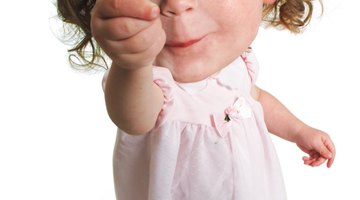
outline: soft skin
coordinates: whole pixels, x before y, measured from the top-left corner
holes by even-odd
[[[164,1],[160,4],[162,16],[160,16],[166,35],[166,44],[156,59],[156,65],[165,66],[170,70],[175,80],[179,82],[192,82],[199,81],[206,78],[215,73],[230,63],[249,47],[256,35],[261,21],[263,2],[262,0],[209,0],[181,0],[175,1],[172,0],[168,1]],[[184,48],[180,48],[178,44],[185,44],[195,39],[196,43]]]
[[[152,70],[153,64],[166,67],[170,70],[175,80],[179,82],[192,82],[202,80],[219,71],[232,61],[248,48],[256,36],[261,21],[263,4],[271,4],[274,0],[156,0],[152,2],[148,0],[98,0],[93,8],[91,24],[93,35],[99,44],[113,62],[108,77],[105,89],[105,97],[109,116],[117,126],[130,134],[146,134],[153,128],[163,104],[163,95],[158,86],[153,83]],[[252,92],[252,96],[261,103],[264,109],[265,121],[270,132],[280,137],[295,143],[309,156],[303,158],[305,164],[312,166],[317,166],[327,161],[327,167],[331,166],[335,157],[335,148],[328,135],[303,123],[287,110],[275,97],[254,85]]]

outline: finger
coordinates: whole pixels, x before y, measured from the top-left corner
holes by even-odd
[[[303,158],[302,158],[305,165],[310,165],[317,159],[313,158],[304,156]]]
[[[114,55],[117,57],[114,57],[113,62],[117,62],[122,63],[123,66],[129,69],[133,67],[146,66],[148,66],[149,63],[153,63],[155,57],[158,53],[160,48],[162,48],[165,43],[165,32],[163,32],[158,34],[159,37],[155,37],[154,39],[154,43],[144,51],[140,53],[130,53],[126,54]],[[144,60],[144,57],[149,58]],[[136,63],[135,65],[133,64]]]
[[[324,163],[327,159],[323,157],[318,157],[320,158],[313,160],[315,161],[311,163],[311,165],[312,167],[319,166]]]
[[[327,165],[328,168],[330,168],[333,164],[335,156],[332,157],[332,158],[328,160]]]
[[[332,152],[332,156],[329,160],[328,159],[327,166],[329,169],[332,165],[334,161],[336,154],[336,150],[335,146],[330,139],[325,141],[325,146],[326,146],[328,150]]]
[[[153,20],[153,25],[140,32],[134,36],[124,40],[118,41],[105,41],[105,48],[108,49],[112,49],[112,53],[117,54],[133,54],[140,53],[146,50],[153,45],[156,41],[152,36],[154,35],[158,35],[162,34],[163,30],[161,28],[161,21],[159,20]]]
[[[318,148],[314,149],[319,152],[320,155],[328,159],[330,159],[332,157],[332,153],[331,152],[323,142],[322,144],[320,144]]]
[[[309,159],[303,159],[303,163],[306,165],[310,165],[313,161]]]
[[[331,140],[332,139],[328,138],[324,140],[324,144],[329,151],[331,152],[335,152],[335,146]]]
[[[331,153],[332,151],[332,157],[328,160],[327,165],[328,169],[329,168],[333,165],[336,155],[336,150],[335,145],[331,142],[333,141],[329,141],[327,144],[327,148],[330,149]]]
[[[303,161],[311,161],[315,159],[310,157],[304,156],[302,158]]]
[[[151,21],[147,21],[134,18],[124,17],[120,17],[122,18],[111,18],[107,20],[99,20],[95,22],[94,21],[94,25],[98,27],[99,34],[103,37],[108,39],[109,40],[117,41],[126,39],[137,34],[147,28],[152,24]]]
[[[311,166],[314,161],[305,161],[304,164],[310,166]]]
[[[98,0],[95,5],[94,12],[97,13],[99,18],[106,19],[118,17],[130,17],[137,18],[145,20],[152,20],[158,16],[160,11],[159,7],[151,1],[147,0]]]
[[[312,150],[308,152],[309,156],[309,157],[304,156],[303,158],[304,162],[304,164],[310,165],[317,160],[320,156],[321,155],[317,152],[313,150]]]

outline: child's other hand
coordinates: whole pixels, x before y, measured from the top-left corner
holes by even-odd
[[[92,33],[95,39],[104,51],[112,60],[114,64],[126,69],[134,69],[142,67],[151,66],[155,58],[164,46],[166,38],[159,16],[160,10],[158,6],[149,0],[97,0],[95,5],[92,11],[91,24]]]
[[[327,167],[330,168],[334,161],[336,152],[335,147],[333,143],[328,134],[321,131],[308,126],[301,129],[295,142],[300,149],[309,155],[308,157],[306,156],[303,157],[304,164],[314,167],[323,164],[327,159]]]

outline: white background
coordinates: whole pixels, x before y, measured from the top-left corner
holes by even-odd
[[[116,129],[107,116],[101,86],[102,72],[88,74],[76,72],[69,67],[67,60],[66,46],[56,39],[50,28],[50,18],[56,14],[55,9],[50,0],[36,1],[3,1],[0,13],[0,68],[0,200],[32,199],[37,200],[114,200],[112,173],[112,152]],[[360,169],[359,153],[360,129],[360,97],[359,93],[360,79],[360,68],[359,55],[360,39],[358,10],[360,3],[356,0],[324,0],[325,12],[321,18],[316,16],[304,34],[296,35],[272,29],[260,29],[258,37],[253,46],[262,68],[257,85],[269,91],[277,97],[300,118],[311,125],[328,132],[335,142],[337,149],[337,157],[333,168],[328,169],[324,166],[316,168],[304,166],[301,160],[303,153],[293,144],[273,137],[283,169],[289,200],[302,200],[337,199],[356,200],[360,199],[359,189]]]

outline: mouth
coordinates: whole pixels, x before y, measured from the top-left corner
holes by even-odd
[[[166,43],[165,47],[166,45],[166,47],[175,48],[184,48],[189,47],[197,43],[203,39],[205,37],[201,37],[201,38],[189,40],[184,42],[170,42]]]

